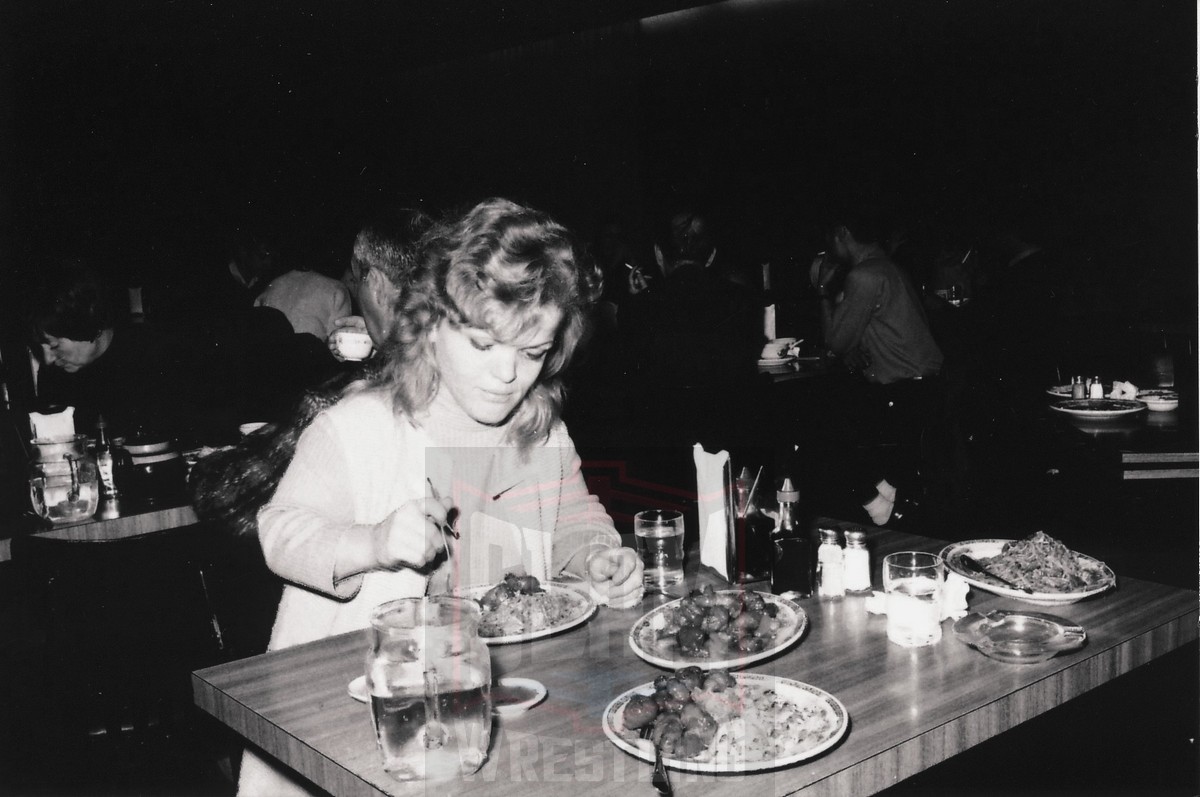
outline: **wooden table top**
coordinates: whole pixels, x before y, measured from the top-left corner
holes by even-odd
[[[811,627],[799,644],[746,670],[787,677],[822,688],[842,700],[850,716],[850,730],[835,748],[812,760],[781,770],[750,775],[705,775],[671,772],[677,793],[689,795],[793,794],[818,795],[865,795],[877,792],[1197,638],[1197,593],[1119,576],[1118,589],[1087,601],[1062,607],[1037,607],[974,590],[968,600],[973,611],[1007,608],[1051,612],[1083,625],[1089,636],[1085,647],[1039,664],[1015,665],[990,660],[955,638],[949,621],[940,644],[909,650],[887,642],[884,616],[868,614],[861,595],[833,601],[802,600]],[[473,795],[559,795],[565,790],[600,795],[652,794],[649,765],[618,750],[601,731],[601,712],[614,697],[665,672],[634,656],[626,637],[634,621],[663,598],[646,598],[641,607],[625,611],[602,608],[586,625],[551,638],[491,649],[494,674],[532,677],[547,685],[549,696],[542,704],[517,717],[496,719],[490,758],[478,773],[450,785],[453,793]],[[192,676],[197,705],[335,795],[425,794],[426,783],[399,783],[383,772],[368,709],[347,695],[347,683],[363,672],[366,632],[351,633],[199,671]],[[895,550],[939,550],[944,542],[887,530],[868,532],[877,589],[881,557]],[[710,577],[691,573],[692,585]]]
[[[38,536],[82,542],[89,541],[102,541],[142,535],[197,524],[198,518],[190,503],[182,500],[161,505],[151,505],[127,502],[116,507],[102,505],[95,516],[85,521],[70,524],[52,525],[32,516],[16,519],[5,527],[9,535],[0,540],[0,563],[11,559],[10,537],[20,534],[34,534]],[[115,516],[104,517],[107,511]]]

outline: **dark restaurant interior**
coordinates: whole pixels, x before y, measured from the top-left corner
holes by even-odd
[[[150,329],[175,381],[154,398],[165,416],[184,416],[178,449],[236,444],[241,422],[282,420],[303,391],[337,370],[321,343],[270,350],[277,333],[237,325],[208,299],[247,232],[270,248],[276,273],[296,268],[343,280],[360,223],[381,208],[418,205],[432,213],[465,208],[486,197],[503,196],[547,212],[575,233],[602,266],[611,307],[568,376],[565,416],[591,486],[630,545],[633,513],[655,500],[679,503],[696,535],[694,442],[764,469],[767,480],[796,479],[810,514],[869,522],[833,484],[847,442],[822,376],[756,370],[753,352],[689,382],[674,354],[646,355],[638,332],[625,334],[628,269],[651,268],[664,223],[681,208],[704,215],[719,249],[751,277],[755,325],[769,304],[777,337],[798,337],[815,362],[823,354],[820,303],[809,265],[826,248],[830,208],[865,204],[885,216],[890,241],[902,249],[944,359],[948,402],[920,496],[904,528],[939,539],[1019,538],[1041,529],[1126,576],[1195,591],[1200,560],[1197,476],[1197,5],[1175,0],[584,0],[389,2],[0,0],[0,339],[5,392],[0,535],[13,551],[0,564],[0,794],[235,795],[237,738],[190,703],[189,671],[261,650],[279,592],[244,537],[220,549],[226,569],[211,586],[222,622],[250,628],[216,653],[167,628],[186,576],[159,567],[152,548],[105,561],[107,580],[72,562],[77,594],[63,605],[48,605],[46,550],[31,545],[24,445],[36,399],[17,375],[28,336],[23,320],[45,264],[83,256],[119,297],[139,296],[122,321]],[[1199,793],[1200,671],[1196,640],[897,784],[881,793],[1191,795]],[[164,733],[131,742],[50,728],[40,698],[100,654],[79,628],[66,640],[53,626],[89,602],[86,589],[104,590],[129,613],[95,666],[162,689]],[[1045,390],[1082,375],[1177,390],[1180,409],[1088,425],[1049,411]],[[1021,249],[1042,256],[1026,297],[988,304]],[[200,550],[222,529],[201,522],[167,544]],[[1152,454],[1180,450],[1185,463],[1121,458],[1143,443]],[[722,347],[700,320],[693,345]]]

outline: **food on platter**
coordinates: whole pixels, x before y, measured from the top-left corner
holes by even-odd
[[[478,600],[481,607],[480,636],[486,639],[542,632],[570,622],[589,610],[590,606],[586,598],[570,589],[544,589],[536,577],[508,573],[501,582],[487,590]]]
[[[1028,588],[1037,593],[1071,593],[1093,588],[1111,579],[1111,572],[1103,563],[1071,551],[1061,542],[1040,531],[1024,539],[1006,543],[999,555],[979,560],[989,572],[1022,588]]]
[[[685,656],[707,658],[724,658],[730,653],[758,653],[771,646],[781,625],[777,619],[778,607],[766,601],[761,594],[752,591],[716,592],[711,585],[705,585],[702,590],[694,590],[674,607],[662,613],[662,625],[654,630],[658,639],[674,638],[679,652]]]
[[[654,679],[652,694],[632,694],[620,714],[618,732],[648,735],[648,741],[660,750],[665,758],[687,762],[719,764],[733,768],[763,762],[782,761],[829,739],[843,720],[827,703],[801,691],[776,691],[772,678],[734,676],[725,670],[703,671],[694,665]]]

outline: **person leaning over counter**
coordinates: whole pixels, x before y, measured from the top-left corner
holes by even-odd
[[[601,601],[624,607],[641,597],[642,565],[634,550],[622,547],[610,517],[586,488],[578,455],[560,418],[563,392],[560,378],[584,332],[588,308],[599,293],[599,273],[581,262],[568,231],[543,214],[504,199],[484,200],[461,218],[437,225],[423,238],[416,272],[406,292],[383,369],[373,383],[320,414],[306,430],[274,496],[259,514],[260,539],[267,564],[287,581],[272,634],[272,650],[367,626],[370,611],[385,600],[448,592],[462,586],[497,582],[509,571],[547,578],[566,572],[582,577]],[[294,779],[248,751],[238,792],[244,796],[307,792]],[[443,530],[449,522],[461,539]]]
[[[75,258],[51,263],[38,270],[38,279],[26,308],[27,330],[39,364],[36,380],[36,406],[46,409],[73,405],[77,432],[92,434],[99,415],[105,416],[111,436],[133,435],[139,428],[178,436],[195,416],[189,409],[194,391],[189,389],[190,379],[182,361],[182,346],[173,342],[165,330],[152,325],[118,323],[118,313],[103,279],[91,265]]]

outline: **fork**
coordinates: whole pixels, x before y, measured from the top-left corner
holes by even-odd
[[[981,563],[965,553],[959,555],[959,561],[969,569],[992,578],[1004,585],[1010,588],[1022,591],[1028,594],[1032,594],[1032,589],[1027,587],[1020,586],[990,571]]]
[[[661,751],[657,743],[652,742],[655,753],[655,760],[652,778],[652,784],[658,793],[664,797],[672,797],[673,790],[668,773],[663,762]],[[642,728],[639,732],[640,738],[650,740],[652,735],[653,722]]]

